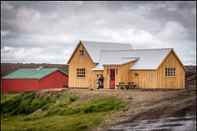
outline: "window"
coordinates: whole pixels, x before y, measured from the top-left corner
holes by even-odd
[[[134,73],[135,76],[137,77],[139,74],[138,73]]]
[[[84,55],[84,50],[82,49],[78,50],[80,51],[80,55]]]
[[[165,68],[165,76],[175,76],[176,75],[176,71],[175,68]]]
[[[77,77],[83,78],[84,76],[85,78],[85,68],[77,68]]]

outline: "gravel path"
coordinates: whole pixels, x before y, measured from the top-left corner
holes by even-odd
[[[196,131],[196,120],[195,116],[186,116],[184,117],[169,117],[160,119],[148,120],[142,120],[137,122],[131,123],[125,123],[114,126],[107,130],[110,131]]]

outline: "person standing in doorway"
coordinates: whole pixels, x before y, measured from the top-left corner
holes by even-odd
[[[96,83],[96,88],[99,89],[99,84],[100,86],[99,79],[99,74],[97,74]]]
[[[99,78],[99,88],[103,88],[104,78],[102,74],[101,74]]]

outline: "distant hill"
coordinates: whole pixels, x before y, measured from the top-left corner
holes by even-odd
[[[9,74],[9,73],[21,68],[37,68],[41,66],[45,68],[48,67],[54,67],[59,68],[59,69],[67,74],[68,72],[68,66],[65,64],[51,64],[43,63],[39,64],[31,63],[26,64],[22,63],[1,63],[1,76],[3,76]]]

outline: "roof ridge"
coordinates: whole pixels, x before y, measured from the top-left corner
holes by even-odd
[[[107,49],[102,49],[100,50],[105,52],[106,51],[116,52],[121,51],[139,51],[143,50],[141,51],[146,50],[171,50],[174,48],[148,48],[150,49],[147,48],[145,49],[124,49],[120,50],[122,49],[119,50]]]
[[[101,49],[101,51],[111,51],[115,52],[122,51],[132,51],[134,49],[121,49],[123,50],[119,49],[120,50],[113,49],[115,50],[111,49]]]
[[[132,49],[133,50],[170,50],[174,48],[150,48],[138,49],[134,49],[136,48]]]
[[[113,44],[120,44],[131,45],[131,43],[126,43],[122,42],[124,43],[119,42],[107,41],[93,41],[89,40],[91,41],[87,40],[80,40],[83,44],[83,42],[86,43],[87,42],[93,44],[95,43],[104,44],[108,43]]]
[[[141,57],[131,56],[132,57],[128,56],[124,56],[120,58],[139,58]]]

